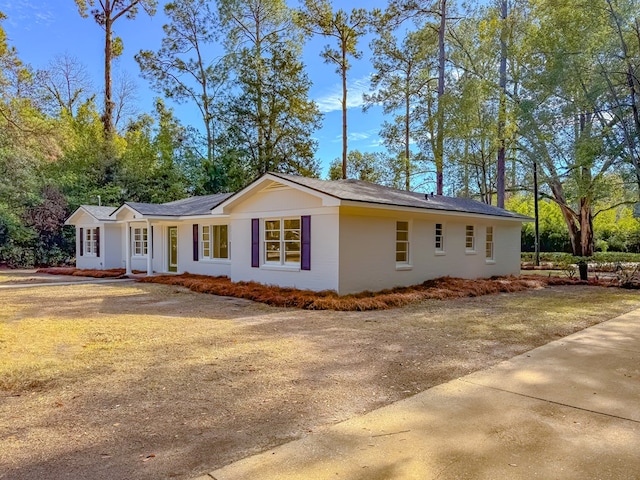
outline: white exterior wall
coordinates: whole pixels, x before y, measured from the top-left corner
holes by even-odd
[[[167,260],[167,252],[168,246],[166,237],[167,235],[166,225],[158,223],[152,223],[153,236],[152,255],[152,267],[154,272],[166,272]]]
[[[89,215],[83,214],[75,226],[76,236],[76,267],[80,269],[96,269],[101,270],[105,269],[120,268],[123,266],[124,256],[120,247],[121,225],[101,222]],[[100,257],[86,254],[80,256],[80,244],[83,240],[80,234],[81,227],[84,231],[88,228],[100,228]]]
[[[229,219],[223,220],[213,218],[205,220],[201,219],[152,222],[153,232],[152,255],[153,272],[168,272],[168,258],[169,250],[168,227],[178,227],[178,268],[177,273],[190,273],[217,276],[223,275],[230,276],[230,260],[215,261],[211,260],[202,260],[199,254],[199,261],[193,262],[193,248],[192,227],[194,223],[210,225],[227,223]],[[141,270],[147,272],[147,256],[133,256],[133,233],[131,239],[131,266],[132,270]],[[146,222],[131,222],[130,228],[142,227],[147,228]],[[124,252],[126,239],[123,231],[120,243]],[[122,257],[124,262],[124,253]]]
[[[201,245],[201,229],[203,225],[214,225],[229,224],[229,218],[222,219],[213,217],[210,219],[195,219],[173,224],[178,227],[178,273],[189,273],[216,276],[230,276],[231,259],[233,258],[233,248],[230,247],[230,259],[203,259]],[[193,260],[193,224],[198,224],[199,233],[198,238],[198,261]],[[167,271],[168,259],[168,231],[166,227],[164,229],[164,271]],[[229,236],[231,236],[230,228],[229,230]]]
[[[398,213],[392,216],[389,210],[374,216],[374,212],[359,212],[343,213],[340,218],[340,281],[338,290],[340,294],[354,293],[366,290],[376,291],[397,286],[407,286],[421,283],[426,280],[446,276],[469,278],[483,278],[498,275],[518,274],[520,270],[520,223],[476,217],[464,217],[444,215]],[[396,242],[396,221],[409,221],[409,261],[407,265],[395,263]],[[486,225],[492,225],[494,230],[494,261],[487,261],[485,255]],[[467,252],[465,248],[465,235],[466,225],[474,225],[475,235],[475,253]],[[435,223],[444,224],[444,252],[435,252]]]
[[[106,249],[103,248],[104,230],[104,223],[87,223],[76,225],[76,267],[80,269],[106,269],[103,265],[103,261]],[[81,229],[85,232],[87,228],[95,228],[100,227],[100,257],[85,254],[81,256],[80,253],[80,244],[83,240],[80,233]]]
[[[230,277],[232,281],[256,281],[260,283],[320,291],[338,289],[338,232],[339,224],[337,208],[322,207],[320,198],[292,189],[282,189],[262,192],[258,193],[235,207],[231,215],[230,235],[232,252],[231,273]],[[311,215],[311,270],[302,270],[298,267],[264,265],[264,220],[270,218],[298,217],[304,215]],[[260,218],[260,267],[251,267],[252,238],[251,233],[251,222],[253,218]]]
[[[139,222],[131,222],[129,226],[131,230],[130,237],[131,269],[133,271],[138,271],[147,272],[147,255],[134,255],[133,242],[134,244],[134,228],[148,228],[146,221],[141,221]],[[123,234],[121,238],[121,247],[126,257],[126,233],[123,228]],[[127,224],[123,224],[123,226]]]
[[[137,256],[134,255],[134,240],[133,229],[138,227],[143,228],[150,228],[145,220],[137,222],[133,221],[128,224],[124,223],[120,224],[121,230],[119,244],[122,251],[121,256],[122,257],[121,268],[124,268],[126,264],[126,243],[127,241],[126,228],[130,228],[131,232],[129,237],[130,245],[129,249],[131,256],[131,269],[146,272],[148,264],[147,255]],[[166,234],[166,228],[163,224],[151,223],[153,235],[151,246],[152,266],[154,272],[166,272],[166,253],[167,245],[164,237]]]
[[[278,215],[262,216],[258,217],[234,218],[231,225],[231,235],[233,248],[230,279],[234,281],[255,281],[269,285],[274,285],[321,291],[338,289],[338,219],[337,214],[315,214],[311,213],[311,270],[302,270],[298,267],[264,265],[264,250],[263,246],[264,232],[264,218],[276,218]],[[251,267],[251,218],[260,218],[260,267]],[[309,212],[290,212],[283,215],[288,217],[308,214]]]
[[[521,224],[514,222],[504,222],[501,224],[497,222],[494,231],[495,253],[496,263],[494,275],[504,276],[505,275],[519,275],[521,270]]]
[[[100,245],[101,249],[101,256],[103,259],[104,269],[125,268],[125,254],[121,247],[121,239],[123,235],[123,226],[120,224],[106,224],[104,230],[104,235],[101,228],[101,241]]]

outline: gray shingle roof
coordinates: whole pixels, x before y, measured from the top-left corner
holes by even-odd
[[[104,206],[86,205],[82,205],[81,208],[85,209],[87,212],[97,219],[101,221],[107,221],[114,219],[109,217],[118,207]]]
[[[136,202],[125,202],[125,204],[143,215],[154,216],[178,216],[201,215],[209,214],[212,209],[231,195],[228,193],[219,193],[210,195],[189,197],[185,199],[170,202],[162,204],[156,204]]]
[[[349,179],[345,180],[329,181],[286,174],[272,173],[273,176],[281,178],[342,200],[385,205],[418,208],[432,210],[489,215],[525,220],[530,220],[528,217],[470,199],[451,197],[404,191],[363,181]]]

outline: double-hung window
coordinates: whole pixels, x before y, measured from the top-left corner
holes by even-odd
[[[396,263],[401,264],[409,264],[409,221],[396,221]]]
[[[229,259],[228,225],[203,225],[201,235],[201,251],[203,259]]]
[[[281,219],[267,219],[264,223],[264,260],[265,264],[278,265],[299,265],[301,258],[301,222],[300,218],[285,218]]]
[[[437,253],[444,254],[445,250],[444,235],[444,225],[441,223],[435,223],[435,252]]]
[[[133,244],[133,256],[146,256],[148,252],[148,229],[143,227],[136,227],[132,229],[133,231],[133,236],[132,240]]]
[[[475,229],[473,225],[467,225],[465,229],[465,250],[468,252],[475,252]]]
[[[493,226],[486,226],[486,243],[485,252],[486,262],[490,262],[494,261],[494,249],[493,230]]]
[[[98,238],[97,240],[98,232],[98,228],[85,228],[84,239],[83,238],[84,246],[83,245],[84,255],[89,256],[97,256],[97,246]]]

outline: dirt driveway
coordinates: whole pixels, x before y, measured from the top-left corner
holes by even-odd
[[[376,312],[316,312],[273,308],[243,300],[193,293],[180,288],[158,285],[125,283],[0,290],[0,479],[189,479],[233,461],[424,390],[432,386],[488,366],[572,332],[640,306],[638,293],[598,287],[561,287],[448,301],[431,301],[399,309]]]

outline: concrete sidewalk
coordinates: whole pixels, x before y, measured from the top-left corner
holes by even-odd
[[[420,480],[437,479],[633,479],[640,479],[640,309],[551,343],[493,367],[444,384],[394,404],[319,431],[302,439],[242,460],[200,477],[196,480],[291,480],[340,479],[363,480],[410,479]]]

